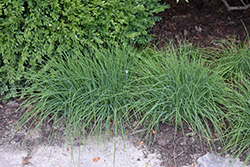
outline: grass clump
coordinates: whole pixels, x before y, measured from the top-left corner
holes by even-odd
[[[240,80],[240,82],[236,82],[235,88],[239,89],[235,92],[235,96],[233,99],[233,103],[230,108],[231,112],[227,113],[230,114],[230,128],[225,132],[226,144],[224,147],[224,152],[231,151],[232,155],[235,156],[235,161],[242,153],[246,153],[245,162],[244,160],[244,165],[247,165],[247,163],[250,157],[250,120],[250,81],[243,76],[245,75],[241,75]]]
[[[224,97],[227,95],[227,89],[225,83],[222,83],[223,79],[215,73],[211,72],[210,68],[206,67],[202,59],[202,52],[197,51],[197,49],[189,46],[175,49],[173,47],[169,47],[165,52],[157,51],[144,52],[141,57],[140,66],[141,76],[144,76],[142,85],[147,89],[145,92],[143,97],[146,102],[145,105],[145,109],[146,113],[143,119],[149,123],[146,125],[152,128],[157,127],[160,122],[170,123],[174,124],[177,131],[177,126],[180,126],[183,130],[184,123],[187,123],[193,131],[197,132],[200,137],[203,136],[209,140],[212,138],[212,134],[217,133],[219,137],[222,132],[221,124],[226,115],[223,111],[222,108],[228,104]],[[213,132],[211,127],[214,127]]]
[[[132,116],[137,114],[140,110],[136,110],[140,102],[139,96],[140,92],[136,90],[137,71],[135,62],[135,57],[136,51],[131,47],[123,45],[122,47],[118,46],[111,46],[106,49],[99,47],[98,49],[94,47],[74,54],[70,54],[64,53],[55,57],[49,62],[45,68],[35,75],[31,75],[30,81],[34,85],[21,93],[29,97],[26,101],[24,106],[32,105],[33,109],[26,112],[20,119],[17,129],[30,120],[39,120],[39,122],[36,126],[37,129],[44,123],[46,123],[46,119],[54,120],[52,129],[56,126],[66,125],[65,135],[70,136],[73,131],[72,142],[73,145],[73,139],[82,137],[82,133],[87,129],[89,134],[83,134],[88,136],[95,135],[100,135],[104,131],[108,133],[112,132],[116,136],[119,131],[124,137],[124,124],[128,122]],[[133,109],[133,113],[129,112]],[[51,134],[55,133],[52,130]],[[36,123],[33,121],[32,124]]]
[[[225,141],[223,145],[223,149],[222,153],[229,152],[230,150],[230,154],[235,157],[235,161],[230,164],[233,165],[240,156],[245,152],[245,158],[244,165],[246,165],[250,157],[250,132],[249,130],[250,126],[249,122],[250,118],[250,95],[249,97],[250,84],[249,80],[250,74],[250,59],[249,40],[248,36],[244,42],[238,41],[234,39],[230,40],[223,40],[219,42],[220,49],[212,49],[212,51],[206,53],[208,54],[210,67],[213,72],[223,77],[224,82],[228,83],[227,86],[231,95],[227,94],[223,94],[226,98],[228,105],[225,105],[225,111],[227,115],[226,123],[227,129],[223,132]]]
[[[53,120],[53,124],[50,139],[54,136],[54,127],[66,125],[65,135],[70,136],[72,145],[73,139],[85,136],[101,135],[103,131],[108,134],[113,133],[116,137],[120,132],[125,138],[125,125],[133,130],[142,125],[148,130],[147,135],[151,134],[152,129],[157,129],[159,123],[170,123],[174,125],[177,132],[177,127],[181,128],[185,137],[183,127],[187,125],[198,134],[201,140],[205,138],[209,145],[214,139],[222,141],[223,137],[227,138],[225,145],[227,150],[235,145],[242,150],[248,148],[249,142],[249,125],[247,120],[250,119],[249,114],[249,82],[246,82],[249,75],[248,65],[249,51],[243,46],[243,53],[228,49],[225,55],[213,60],[205,60],[207,52],[199,48],[190,46],[176,47],[172,44],[163,51],[158,51],[154,48],[146,48],[142,51],[127,45],[116,46],[108,44],[108,47],[91,47],[76,53],[63,53],[53,57],[45,67],[37,73],[30,75],[29,81],[33,85],[22,92],[22,96],[28,97],[23,106],[32,106],[32,110],[27,110],[20,120],[16,129],[20,129],[27,121],[39,128],[49,120]],[[234,85],[225,81],[230,81],[236,77],[244,76],[240,83],[248,83],[240,86]],[[137,125],[134,129],[130,126],[136,118]],[[224,126],[227,120],[229,127]],[[226,57],[230,57],[226,63]],[[213,63],[219,63],[218,67]]]
[[[250,69],[250,54],[249,45],[243,43],[239,41],[233,40],[225,40],[224,42],[220,42],[220,45],[221,49],[219,50],[215,50],[218,52],[213,52],[214,60],[211,64],[213,67],[215,71],[216,71],[227,80],[232,81],[238,81],[239,79],[239,75],[240,77],[242,73],[245,77],[250,77],[249,73]]]

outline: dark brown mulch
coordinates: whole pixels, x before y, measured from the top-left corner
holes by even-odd
[[[176,42],[183,42],[183,38],[194,44],[198,44],[199,43],[201,47],[206,47],[208,46],[213,47],[217,46],[216,40],[227,39],[235,39],[243,41],[246,39],[248,31],[250,33],[250,9],[246,10],[236,11],[227,11],[227,9],[224,5],[221,0],[189,0],[189,4],[182,0],[178,3],[176,3],[176,0],[162,0],[161,3],[170,4],[171,8],[157,14],[155,15],[163,17],[161,21],[156,23],[152,30],[152,34],[156,35],[154,42],[158,44],[158,47],[162,47],[166,44],[162,41],[167,41],[170,39]],[[239,0],[227,0],[230,5],[241,5]]]

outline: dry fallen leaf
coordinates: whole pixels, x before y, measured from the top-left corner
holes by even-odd
[[[0,103],[0,108],[5,108],[1,105]]]
[[[26,164],[30,164],[30,162],[26,160],[32,158],[30,157],[22,157],[23,163]]]
[[[29,164],[29,162],[24,158],[22,158],[24,164]]]
[[[12,120],[7,123],[6,124],[6,125],[10,124],[14,122],[14,120]]]
[[[143,141],[142,141],[138,144],[139,146],[143,144]]]
[[[96,162],[101,158],[99,157],[95,158],[94,157],[93,161]]]

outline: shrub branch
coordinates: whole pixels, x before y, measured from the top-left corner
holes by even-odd
[[[227,8],[228,11],[235,10],[245,10],[249,8],[250,8],[250,4],[246,4],[243,0],[240,0],[243,5],[244,6],[230,6],[227,2],[226,0],[222,0],[222,1]]]

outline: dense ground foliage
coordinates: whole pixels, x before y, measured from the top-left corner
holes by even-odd
[[[235,44],[230,41],[221,42],[221,49],[205,49],[185,44],[177,46],[172,43],[162,50],[151,47],[139,48],[132,44],[144,44],[150,41],[150,36],[148,32],[158,18],[153,17],[152,13],[161,11],[167,7],[157,4],[158,0],[144,1],[104,1],[96,0],[86,3],[76,0],[72,1],[51,1],[51,3],[38,3],[34,1],[5,1],[1,6],[1,37],[0,41],[1,51],[0,60],[1,94],[11,91],[16,93],[6,95],[5,99],[15,96],[26,100],[22,107],[33,106],[17,121],[17,130],[30,120],[38,129],[47,119],[54,120],[53,125],[67,125],[65,133],[70,136],[71,132],[75,132],[73,138],[80,138],[83,134],[88,136],[104,132],[108,133],[113,129],[115,137],[119,132],[125,137],[125,127],[133,131],[140,126],[146,127],[148,134],[157,129],[159,123],[168,123],[183,128],[183,124],[187,123],[199,136],[212,141],[216,132],[216,137],[224,147],[224,151],[233,149],[236,156],[245,151],[249,153],[246,162],[250,157],[250,123],[250,91],[250,53],[248,45],[240,43]],[[135,127],[129,126],[137,122]],[[39,123],[35,124],[38,119]]]
[[[241,47],[242,51],[232,54],[234,47],[215,53],[209,50],[185,45],[178,47],[171,45],[162,51],[148,47],[141,50],[126,44],[120,45],[111,44],[106,47],[99,46],[85,49],[80,52],[70,53],[64,52],[53,57],[45,67],[36,74],[30,73],[28,82],[31,86],[22,90],[18,96],[25,97],[24,107],[32,105],[33,110],[27,110],[20,120],[17,129],[30,120],[39,120],[38,129],[48,117],[55,120],[54,126],[58,123],[68,125],[65,133],[69,134],[73,129],[75,136],[70,137],[79,138],[87,129],[91,132],[86,135],[100,134],[103,130],[108,134],[112,128],[116,136],[119,132],[125,137],[125,126],[138,122],[137,127],[131,128],[132,132],[139,126],[145,126],[149,134],[158,127],[159,123],[169,123],[182,128],[184,123],[188,123],[194,132],[210,141],[216,136],[216,140],[220,140],[225,149],[235,149],[235,154],[245,151],[249,151],[249,125],[248,121],[249,115],[249,72],[244,69],[249,67],[240,65],[242,56],[245,64],[250,64],[250,54],[241,54],[249,52],[245,46]],[[216,60],[211,60],[210,54],[216,56]],[[225,57],[229,58],[225,64]]]

